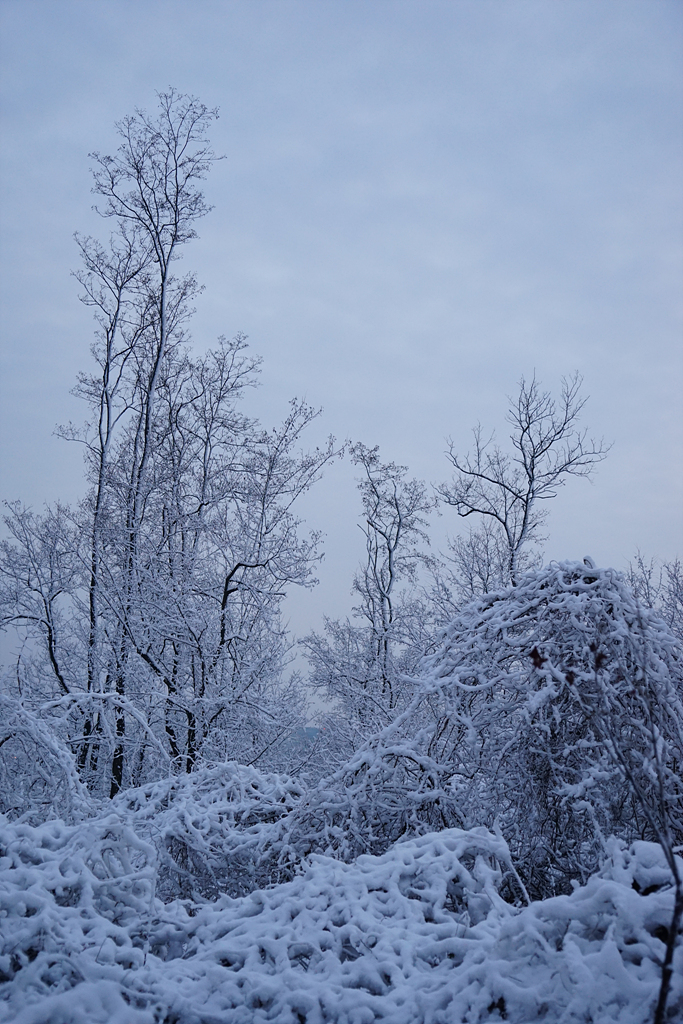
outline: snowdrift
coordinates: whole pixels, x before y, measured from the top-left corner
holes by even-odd
[[[503,840],[484,829],[452,829],[398,843],[381,856],[365,855],[351,865],[317,854],[294,880],[238,898],[223,895],[212,903],[178,899],[164,904],[154,890],[159,864],[156,846],[140,837],[120,815],[112,814],[72,826],[53,820],[36,827],[0,819],[0,1021],[21,1024],[345,1024],[448,1024],[506,1020],[512,1024],[597,1021],[642,1024],[651,1019],[660,981],[660,965],[673,903],[669,872],[658,846],[640,841],[626,849],[615,842],[607,866],[571,893],[516,908],[504,902],[498,892],[510,856]],[[683,1017],[683,950],[679,945],[669,1006],[672,1021]]]

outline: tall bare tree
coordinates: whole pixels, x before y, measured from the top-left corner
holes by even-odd
[[[542,391],[535,377],[528,383],[522,377],[516,399],[510,399],[511,405],[506,418],[512,429],[510,436],[513,451],[510,455],[497,446],[493,433],[486,439],[480,425],[474,428],[474,450],[463,457],[457,454],[453,441],[449,441],[447,456],[455,471],[451,482],[442,485],[437,491],[446,503],[456,508],[458,515],[465,518],[475,514],[494,522],[502,534],[507,551],[507,570],[511,581],[515,584],[519,569],[520,553],[525,546],[541,539],[541,527],[548,514],[542,503],[553,497],[570,476],[590,476],[595,465],[604,459],[609,449],[603,440],[595,440],[579,427],[578,421],[586,401],[580,394],[582,378],[576,373],[563,381],[558,402],[549,393]]]

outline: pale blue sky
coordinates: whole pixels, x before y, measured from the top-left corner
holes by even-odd
[[[184,258],[206,286],[192,331],[199,347],[242,329],[264,359],[263,384],[253,406],[267,423],[280,419],[292,394],[325,408],[319,431],[379,445],[386,459],[408,464],[413,474],[436,482],[446,476],[445,435],[465,450],[474,422],[500,426],[517,378],[534,372],[553,390],[564,372],[581,371],[590,398],[584,422],[615,445],[593,482],[572,481],[553,503],[546,553],[555,558],[584,556],[622,567],[636,549],[666,558],[681,554],[682,511],[683,259],[683,6],[676,0],[232,0],[0,0],[2,113],[0,310],[2,331],[1,438],[2,497],[73,500],[81,491],[80,453],[50,435],[55,423],[84,415],[69,392],[78,369],[87,365],[92,326],[68,271],[77,265],[72,231],[102,231],[90,208],[88,150],[114,147],[113,122],[137,106],[155,107],[154,91],[172,85],[222,109],[212,140],[227,159],[213,169],[206,191],[215,208]],[[305,506],[311,524],[328,532],[321,591],[290,606],[297,630],[317,623],[322,609],[338,615],[348,607],[350,578],[362,551],[351,466],[333,469]],[[449,510],[438,523],[438,534],[459,529]]]

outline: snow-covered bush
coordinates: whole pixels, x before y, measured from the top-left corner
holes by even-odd
[[[568,878],[584,879],[596,870],[604,848],[604,837],[615,834],[629,841],[641,837],[662,841],[668,831],[670,847],[683,839],[683,650],[654,611],[642,608],[619,572],[598,569],[589,563],[558,563],[520,578],[519,585],[472,603],[445,631],[442,649],[425,664],[426,692],[421,708],[438,696],[440,715],[429,737],[429,751],[438,763],[451,764],[465,822],[488,823],[498,819],[531,890],[540,895],[566,888]]]
[[[83,793],[69,753],[17,702],[3,704],[6,807],[23,821],[0,818],[0,1024],[262,1024],[366,1024],[382,1018],[396,1024],[513,1022],[646,1024],[663,992],[673,1021],[683,1013],[683,952],[678,942],[683,864],[674,851],[683,838],[681,648],[654,611],[641,607],[621,575],[588,564],[564,563],[524,575],[516,587],[483,596],[460,613],[443,634],[439,651],[424,661],[421,678],[405,681],[417,691],[405,711],[355,753],[343,768],[308,792],[291,779],[232,763],[203,768],[118,794],[105,811]],[[16,743],[35,744],[21,770],[7,759]],[[72,820],[42,822],[48,795]]]
[[[500,898],[501,866],[510,857],[503,840],[482,829],[446,831],[398,843],[380,857],[364,856],[351,866],[323,856],[312,857],[303,874],[285,884],[237,899],[224,896],[211,905],[180,901],[165,905],[154,894],[155,852],[113,814],[75,827],[52,821],[36,828],[0,821],[0,1021],[15,1024],[241,1024],[369,1024],[376,1019],[398,1024],[477,1024],[504,1019],[511,1024],[577,1024],[589,1021],[647,1024],[658,993],[664,934],[673,905],[668,867],[658,846],[640,841],[628,849],[614,842],[605,868],[571,893],[515,909]],[[671,1021],[683,1012],[683,954],[678,948],[669,1007]]]
[[[112,810],[156,847],[159,863],[158,896],[167,901],[180,896],[214,900],[219,894],[243,895],[271,881],[267,860],[259,864],[259,853],[271,827],[291,811],[303,794],[299,784],[285,776],[261,773],[256,769],[232,762],[172,777],[121,793],[111,803]]]
[[[170,775],[155,782],[119,793],[113,800],[98,801],[91,796],[79,778],[74,756],[42,718],[24,708],[20,702],[0,694],[0,812],[9,820],[35,825],[57,818],[64,824],[90,819],[97,823],[102,813],[113,815],[155,849],[158,895],[166,901],[179,897],[214,899],[221,894],[242,895],[271,882],[272,858],[259,859],[273,826],[292,811],[304,792],[300,784],[287,776],[260,772],[255,768],[232,762],[201,768],[189,774]]]
[[[314,852],[323,853],[350,862],[362,854],[380,854],[402,837],[421,835],[435,830],[461,826],[464,820],[450,789],[448,768],[437,763],[428,753],[428,738],[424,730],[409,736],[410,722],[420,709],[412,705],[407,712],[356,752],[343,768],[308,792],[283,822],[269,852],[278,856],[281,878],[286,878],[291,867],[295,869],[301,858]]]
[[[465,608],[444,631],[439,651],[425,660],[413,701],[402,715],[358,750],[348,764],[301,801],[289,819],[286,840],[294,850],[326,852],[349,860],[363,852],[379,853],[402,836],[450,826],[500,825],[530,891],[538,897],[568,890],[571,879],[586,880],[603,859],[605,837],[615,834],[629,841],[639,838],[666,840],[671,848],[683,840],[683,651],[656,613],[640,606],[621,574],[588,564],[561,563],[524,575],[515,586],[485,595]]]
[[[61,817],[66,820],[78,819],[92,813],[92,806],[86,789],[79,780],[74,757],[39,717],[26,709],[19,701],[0,692],[0,812],[12,820],[19,819],[35,824],[51,818]]]
[[[51,1020],[87,1022],[135,1020],[113,1012],[127,1007],[116,984],[107,984],[107,965],[114,965],[117,983],[122,971],[143,965],[155,905],[156,854],[154,848],[140,840],[115,814],[69,826],[57,819],[35,827],[0,820],[0,973],[3,1019],[12,1021],[23,1007],[34,1022]],[[68,994],[61,1010],[36,1009],[35,1003],[59,1006],[61,993]],[[85,963],[84,957],[101,966],[99,975]],[[79,988],[79,996],[73,1000],[73,988]]]

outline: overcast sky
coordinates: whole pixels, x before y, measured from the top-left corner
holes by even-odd
[[[84,418],[70,391],[78,369],[87,367],[93,326],[69,271],[78,265],[72,231],[103,232],[91,208],[88,151],[115,148],[114,122],[137,107],[155,108],[155,91],[171,85],[221,109],[211,140],[226,159],[212,169],[206,192],[215,209],[200,225],[200,239],[186,249],[185,262],[206,286],[192,330],[198,348],[243,330],[264,360],[261,389],[251,407],[269,426],[281,419],[294,394],[325,408],[317,432],[379,445],[384,458],[409,465],[412,474],[436,483],[448,476],[444,438],[467,450],[474,422],[503,429],[507,400],[520,376],[535,373],[555,392],[561,376],[579,370],[590,398],[583,422],[615,445],[592,482],[571,481],[553,503],[545,555],[624,566],[635,550],[669,559],[683,553],[683,386],[683,4],[675,0],[226,0],[0,0],[2,37],[1,286],[2,374],[0,410],[2,495],[40,506],[45,500],[74,500],[83,492],[79,452],[51,435],[56,423]],[[349,608],[351,575],[363,552],[352,466],[333,468],[304,506],[307,520],[327,533],[327,554],[317,594],[290,602],[291,621],[299,632]],[[452,509],[436,524],[439,537],[460,527]]]

